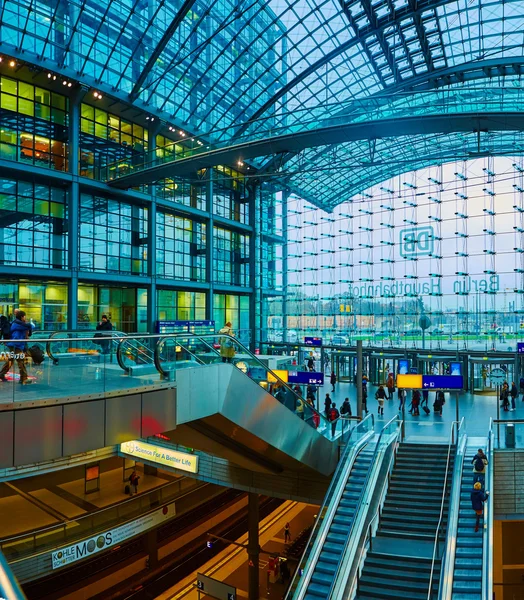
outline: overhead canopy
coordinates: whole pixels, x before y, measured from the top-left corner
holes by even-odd
[[[252,139],[267,137],[272,130],[293,128],[300,132],[305,114],[322,122],[336,115],[352,115],[363,99],[376,98],[376,119],[387,118],[393,103],[410,98],[413,105],[421,95],[427,104],[429,90],[518,89],[523,62],[524,1],[520,0],[476,2],[472,0],[252,0],[11,0],[0,4],[2,50],[74,75],[116,96],[148,110],[212,143],[236,143],[247,135]],[[439,137],[435,132],[412,140],[404,134],[395,145],[390,139],[375,143],[371,162],[377,166],[357,165],[364,151],[361,143],[341,143],[338,158],[355,167],[338,178],[314,178],[314,185],[307,177],[292,175],[293,183],[324,206],[348,199],[347,195],[368,185],[401,171],[426,164],[411,153],[429,143],[446,147],[453,143],[448,132]],[[313,149],[287,161],[288,172],[296,161],[322,168],[332,163],[329,153]],[[391,164],[392,148],[411,161]],[[472,148],[469,142],[456,152],[466,158]],[[515,143],[515,132],[510,132],[501,145]],[[490,152],[489,144],[478,148],[481,154]]]

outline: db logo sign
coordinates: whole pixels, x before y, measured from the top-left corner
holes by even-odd
[[[415,258],[421,256],[427,256],[432,254],[434,249],[434,231],[432,226],[426,226],[425,227],[405,229],[400,231],[400,255],[404,258]]]

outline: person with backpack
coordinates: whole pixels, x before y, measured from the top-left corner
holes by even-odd
[[[330,378],[330,382],[332,386],[332,393],[336,392],[335,391],[335,386],[337,382],[337,378],[336,375],[334,371],[332,371]]]
[[[484,487],[485,482],[486,466],[488,465],[488,461],[486,456],[482,449],[479,448],[477,453],[472,460],[474,477],[473,478],[473,484],[480,482],[482,487]]]
[[[383,386],[381,385],[380,385],[375,395],[376,400],[377,398],[378,406],[378,414],[379,416],[383,416],[384,412],[384,401],[386,397],[386,393]]]
[[[475,482],[471,494],[472,509],[474,510],[476,515],[475,532],[479,531],[480,518],[483,514],[484,504],[488,499],[489,491],[483,491],[481,482]]]
[[[509,409],[510,404],[509,403],[509,387],[506,381],[504,383],[501,390],[500,395],[501,406],[506,413]]]
[[[341,407],[340,412],[342,416],[347,417],[351,417],[352,413],[349,398],[346,397]]]
[[[331,408],[332,402],[331,397],[330,399],[329,393],[327,393],[324,402],[324,412],[327,418],[329,419],[329,412]]]
[[[310,353],[310,354],[307,361],[307,367],[310,372],[314,372],[315,367],[315,363],[314,358],[312,353]]]
[[[512,385],[510,391],[511,403],[511,407],[510,411],[515,411],[516,409],[516,400],[518,397],[518,390],[515,382],[512,382]]]
[[[409,412],[414,416],[419,416],[419,409],[421,397],[420,392],[419,390],[413,390],[411,403],[410,410]]]
[[[230,337],[234,337],[234,333],[232,329],[232,324],[228,321],[219,331],[218,333],[224,335],[231,336],[229,337],[224,337],[220,338],[220,354],[222,358],[222,363],[232,363],[232,360],[235,355],[235,346]]]
[[[340,414],[337,408],[336,409],[336,405],[333,401],[331,408],[330,407],[328,418],[331,423],[331,429],[332,437],[334,437],[336,432],[337,420],[340,416]]]
[[[0,335],[2,339],[6,339],[6,340],[10,339],[11,328],[11,324],[9,320],[5,315],[1,315],[0,318]]]
[[[138,494],[138,484],[140,477],[134,469],[129,478],[130,496],[133,496],[134,494]]]
[[[387,392],[387,399],[389,400],[393,399],[393,395],[395,391],[395,384],[394,380],[393,373],[389,373],[386,384]]]
[[[31,336],[32,331],[32,327],[30,323],[26,322],[26,313],[23,311],[18,311],[17,317],[10,326],[10,332],[9,337],[12,341],[6,344],[10,351],[7,356],[7,359],[0,371],[0,381],[7,382],[6,375],[16,359],[18,365],[20,374],[19,384],[23,385],[27,385],[32,383],[28,376],[25,364],[25,354],[27,350],[27,344],[26,340]]]
[[[313,411],[312,418],[313,425],[315,429],[319,429],[318,428],[320,424],[320,416],[318,412],[317,411]]]
[[[442,416],[443,405],[445,401],[444,392],[441,390],[436,393],[436,399],[435,399],[433,407],[434,407],[434,412],[440,414],[438,415]]]

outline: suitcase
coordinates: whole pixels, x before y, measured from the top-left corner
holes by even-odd
[[[426,415],[430,414],[430,409],[426,406],[424,406],[423,409]]]
[[[128,485],[126,485],[124,490],[126,495],[129,495],[130,493],[130,486]]]
[[[31,346],[28,350],[30,356],[31,356],[32,360],[35,365],[39,365],[44,362],[45,356],[42,350],[37,344]]]

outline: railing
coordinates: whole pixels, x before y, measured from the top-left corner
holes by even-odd
[[[81,344],[80,352],[86,353],[91,352],[100,352],[102,349],[102,343],[106,342],[108,348],[114,351],[114,343],[119,343],[121,339],[127,337],[126,333],[114,330],[108,331],[83,330],[77,331],[57,331],[47,335],[48,339],[41,339],[45,342],[45,347],[46,353],[55,365],[59,364],[60,354],[71,355],[75,349],[73,345],[81,340]],[[30,342],[34,340],[34,333],[31,338]],[[37,338],[36,343],[42,343]]]
[[[69,543],[73,543],[86,537],[133,519],[146,513],[155,507],[176,499],[182,494],[208,485],[209,484],[187,477],[182,477],[178,480],[166,484],[128,499],[117,504],[85,515],[25,534],[13,536],[0,540],[0,547],[6,559],[11,562],[46,551],[52,550]]]
[[[435,564],[439,554],[439,535],[444,519],[444,508],[447,495],[447,486],[451,456],[451,450],[454,444],[455,426],[457,426],[457,439],[464,422],[464,418],[462,418],[460,422],[454,421],[451,424],[450,438],[448,447],[445,476],[444,480],[440,511],[439,519],[436,530],[432,558],[427,596],[427,600],[431,600],[434,574],[435,570]]]
[[[301,560],[297,567],[286,597],[290,600],[298,589],[302,591],[306,589],[328,532],[331,521],[338,506],[338,501],[334,503],[333,498],[339,499],[342,494],[355,460],[359,452],[366,444],[372,436],[374,424],[374,417],[370,414],[351,430],[347,445],[335,472],[318,515],[307,545]]]
[[[355,544],[358,537],[359,528],[363,526],[363,522],[367,516],[367,512],[360,513],[360,507],[369,505],[371,498],[375,492],[374,487],[370,487],[370,482],[375,473],[375,471],[381,467],[381,461],[377,460],[380,454],[394,441],[389,437],[382,441],[384,434],[392,434],[397,440],[403,427],[403,421],[399,420],[398,416],[395,416],[386,423],[380,432],[367,474],[358,499],[356,512],[350,528],[347,533],[343,551],[341,555],[341,559],[347,555],[349,545],[352,540]],[[345,560],[340,560],[332,577],[332,581],[328,595],[328,598],[340,597],[343,590],[334,591],[337,585],[345,588],[346,584],[339,578],[342,567],[353,563],[352,556]],[[353,552],[357,551],[356,545]],[[393,457],[396,452],[392,452]]]
[[[13,574],[9,565],[2,554],[0,552],[0,598],[6,600],[26,600],[26,597]]]
[[[452,596],[456,549],[458,521],[460,509],[463,466],[466,450],[467,436],[462,426],[462,434],[458,440],[456,457],[454,466],[453,477],[453,482],[450,499],[448,522],[448,532],[446,542],[446,548],[443,555],[443,562],[441,570],[439,590],[439,600],[451,600]]]
[[[224,334],[208,334],[198,335],[177,334],[162,336],[156,345],[154,359],[157,370],[167,379],[172,379],[177,369],[212,364],[219,362],[237,360],[234,364],[256,382],[265,385],[266,381],[271,383],[271,393],[285,406],[327,437],[334,438],[343,437],[348,429],[346,419],[341,418],[334,421],[330,421],[276,373],[234,337]],[[231,347],[226,347],[224,340],[229,340]]]
[[[493,600],[493,532],[494,494],[493,477],[494,465],[493,461],[494,457],[493,438],[494,438],[493,423],[491,419],[488,435],[487,453],[488,462],[485,486],[485,490],[489,490],[490,494],[488,501],[484,503],[484,519],[483,542],[482,579],[482,600]]]
[[[355,574],[353,580],[348,584],[349,594],[345,597],[350,598],[354,598],[359,584],[360,576],[360,566],[363,562],[364,554],[368,549],[368,541],[369,543],[369,550],[372,550],[372,542],[374,533],[378,527],[378,523],[383,505],[386,497],[393,468],[393,464],[396,457],[397,445],[392,453],[391,452],[382,487],[377,497],[377,508],[367,527],[363,541],[355,563]],[[400,425],[402,429],[404,425],[403,421]]]

